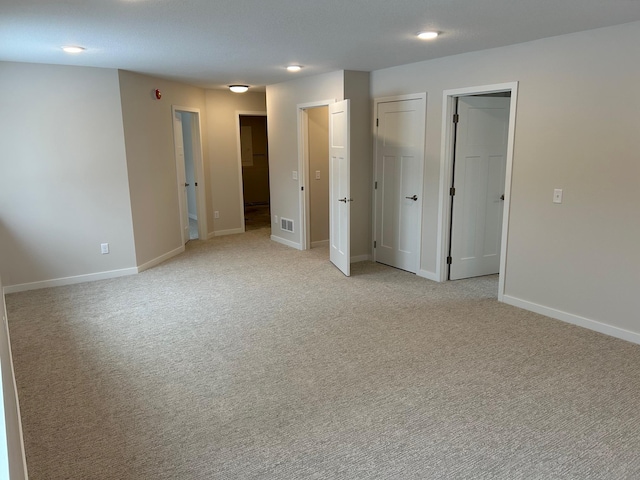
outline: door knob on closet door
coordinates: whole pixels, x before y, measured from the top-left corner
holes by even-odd
[[[408,196],[404,198],[409,199],[415,201],[417,201],[418,198],[417,195],[412,195],[414,196],[408,197]]]
[[[187,187],[191,184],[188,183],[185,183],[184,186]]]

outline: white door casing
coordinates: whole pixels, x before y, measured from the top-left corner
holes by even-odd
[[[352,200],[350,194],[350,125],[349,100],[344,100],[329,105],[329,173],[330,177],[329,196],[330,206],[329,210],[330,216],[330,261],[348,277],[350,273],[350,205]]]
[[[499,273],[504,205],[506,160],[509,125],[510,98],[483,96],[463,96],[458,99],[458,122],[457,126],[453,185],[455,189],[452,207],[451,250],[451,262],[449,276],[451,280]]]
[[[426,97],[424,93],[388,99],[376,99],[375,182],[375,192],[374,260],[379,262],[414,273],[418,272],[420,257],[420,242],[423,194],[423,179]]]
[[[183,246],[189,239],[189,224],[188,207],[185,162],[183,133],[182,126],[182,116],[180,112],[174,110],[173,115],[174,137],[175,155],[176,159],[177,181],[179,199],[180,219],[182,241]]]

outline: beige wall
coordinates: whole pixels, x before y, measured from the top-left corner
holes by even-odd
[[[205,133],[207,124],[204,89],[125,71],[119,71],[121,100],[132,215],[135,240],[137,265],[142,266],[182,247],[176,164],[174,148],[172,105],[200,109],[201,129]],[[204,164],[207,165],[207,137],[203,135]],[[153,91],[160,88],[162,95],[161,101],[154,98]],[[204,185],[209,190],[211,185]]]
[[[272,223],[272,236],[277,238],[292,246],[301,248],[301,222],[299,190],[300,181],[292,178],[292,171],[298,172],[298,104],[343,99],[343,72],[339,71],[311,77],[306,77],[266,87],[267,99],[270,170],[270,182],[272,222],[274,215],[291,219],[295,222],[294,233],[282,231],[278,225]]]
[[[598,328],[604,324],[617,328],[617,335],[628,331],[640,333],[640,257],[637,253],[640,238],[639,205],[640,153],[640,98],[634,94],[640,75],[640,64],[634,61],[640,41],[640,22],[584,32],[377,71],[371,75],[372,96],[376,97],[428,91],[426,153],[421,269],[435,272],[438,212],[443,90],[515,81],[519,81],[509,235],[505,278],[507,300],[562,317]],[[553,188],[564,188],[564,201],[560,206],[552,203]]]
[[[308,118],[308,147],[309,169],[309,194],[310,238],[311,242],[328,241],[329,237],[329,149],[328,126],[328,107],[311,108],[307,110]],[[316,179],[316,171],[320,171],[320,178]]]
[[[209,184],[207,201],[210,206],[208,213],[208,222],[209,234],[231,233],[243,230],[242,217],[241,174],[238,148],[237,117],[238,112],[266,112],[265,94],[261,92],[248,92],[244,94],[235,94],[227,90],[206,90],[207,131],[209,166],[206,173]],[[214,220],[213,211],[219,211],[220,217]]]
[[[271,187],[272,196],[271,209],[272,215],[294,219],[296,227],[294,233],[284,232],[276,224],[271,232],[273,236],[290,245],[300,248],[301,240],[301,224],[299,191],[300,181],[292,179],[292,171],[298,171],[298,106],[327,100],[338,101],[349,98],[351,102],[351,193],[354,200],[351,204],[351,256],[358,260],[367,258],[371,250],[371,123],[368,72],[337,71],[329,74],[307,77],[267,87],[267,101],[269,116],[269,127]]]
[[[130,269],[136,267],[119,89],[117,71],[107,69],[0,62],[0,266],[6,286],[33,284],[44,286],[50,280],[69,277],[90,279],[93,274]],[[104,242],[110,243],[111,254],[101,255],[100,244]]]

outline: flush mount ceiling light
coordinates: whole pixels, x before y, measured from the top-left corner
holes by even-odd
[[[229,88],[232,92],[237,93],[243,93],[247,92],[249,87],[246,85],[230,85]]]
[[[67,53],[75,54],[80,53],[86,50],[84,47],[76,46],[61,46],[62,50]]]
[[[417,35],[419,39],[427,40],[434,39],[438,37],[439,33],[435,31],[423,31],[425,32],[421,32]]]
[[[298,65],[290,65],[285,68],[290,72],[299,72],[302,68],[302,66]]]

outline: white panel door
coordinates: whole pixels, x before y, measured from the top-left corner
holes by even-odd
[[[330,217],[330,261],[343,272],[346,276],[350,276],[350,205],[352,200],[350,194],[350,127],[349,100],[346,100],[329,105],[329,165],[330,183],[329,187]]]
[[[190,239],[189,228],[189,224],[187,190],[185,163],[184,145],[182,123],[182,115],[178,110],[173,112],[174,139],[176,163],[179,200],[180,220],[182,236],[182,243],[184,244]]]
[[[453,197],[451,241],[451,262],[449,276],[451,280],[499,273],[503,215],[506,161],[510,102],[510,98],[498,97],[469,97],[459,97],[458,104],[459,121],[457,125],[454,173],[454,183],[455,193]]]
[[[375,183],[375,241],[374,258],[378,262],[415,273],[419,267],[420,230],[422,203],[422,176],[423,172],[426,98],[422,96],[419,98],[377,103],[377,118]]]

